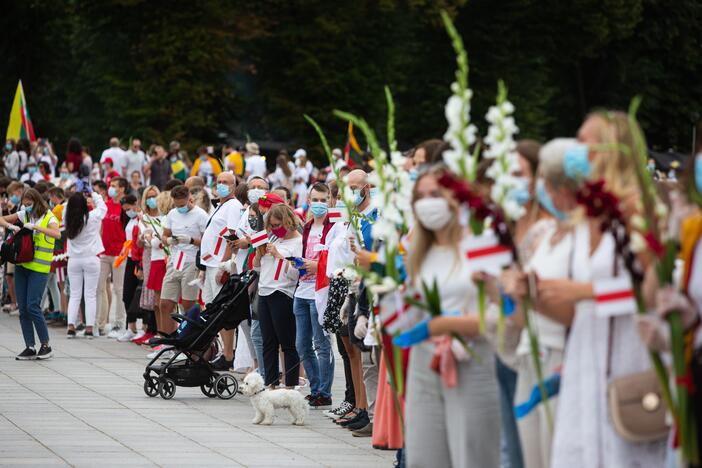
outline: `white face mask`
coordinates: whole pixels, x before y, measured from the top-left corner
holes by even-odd
[[[249,189],[247,196],[250,203],[250,204],[254,204],[258,202],[258,201],[266,192],[265,190],[261,189]]]
[[[426,198],[418,200],[413,204],[417,219],[422,226],[427,229],[432,231],[436,231],[440,230],[446,226],[454,215],[450,209],[448,202],[445,198],[436,197]]]

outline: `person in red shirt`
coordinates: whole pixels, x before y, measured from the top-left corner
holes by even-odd
[[[74,174],[78,174],[81,165],[83,161],[83,150],[82,146],[80,142],[77,138],[71,138],[68,143],[67,147],[66,162],[66,166],[70,172]]]
[[[115,178],[121,177],[121,174],[113,168],[114,163],[112,159],[108,157],[104,160],[103,165],[103,169],[104,179],[107,184],[110,185],[110,182]]]
[[[102,335],[108,322],[110,306],[107,294],[107,285],[111,274],[112,280],[112,297],[115,304],[115,315],[108,337],[116,338],[122,331],[126,318],[126,311],[122,299],[125,268],[126,262],[122,262],[118,267],[114,266],[115,261],[122,251],[126,239],[125,228],[127,220],[120,203],[125,194],[129,184],[125,178],[115,177],[110,180],[107,202],[107,213],[103,219],[101,236],[104,248],[104,252],[100,256],[100,274],[97,291],[97,307],[98,311],[97,324]]]

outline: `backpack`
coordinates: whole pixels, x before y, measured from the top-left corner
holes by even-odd
[[[4,262],[9,262],[15,264],[27,263],[32,261],[34,257],[34,251],[33,234],[32,230],[21,228],[19,231],[10,233],[5,241],[0,248],[0,259]]]

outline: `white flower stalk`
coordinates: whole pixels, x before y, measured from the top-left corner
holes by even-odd
[[[485,174],[494,181],[491,191],[491,199],[502,208],[507,218],[516,220],[525,214],[525,208],[510,196],[510,192],[519,188],[521,183],[520,179],[512,175],[519,167],[519,163],[514,136],[518,131],[513,115],[515,108],[507,99],[507,91],[504,84],[501,80],[498,84],[498,95],[496,105],[491,107],[486,116],[486,120],[490,123],[488,133],[484,140],[487,147],[483,154],[486,158],[493,159],[493,163]]]
[[[456,81],[451,86],[452,94],[445,105],[445,114],[448,124],[448,128],[443,137],[445,141],[451,145],[451,149],[447,150],[443,153],[443,158],[448,167],[455,173],[470,181],[474,180],[478,152],[476,151],[471,155],[471,147],[477,142],[477,128],[471,123],[470,118],[471,101],[473,93],[468,86],[468,58],[461,38],[446,12],[442,11],[442,18],[448,33],[451,38],[453,47],[457,57]]]

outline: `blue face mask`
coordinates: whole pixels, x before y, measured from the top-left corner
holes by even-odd
[[[408,171],[410,181],[416,181],[418,177],[418,171],[415,169],[410,169],[409,172]]]
[[[152,209],[156,209],[157,207],[157,202],[155,197],[151,197],[146,199],[146,204],[148,208]]]
[[[354,197],[354,205],[357,206],[363,203],[365,197],[361,188],[353,191]]]
[[[12,144],[9,143],[5,145],[5,148],[8,152],[12,150]]]
[[[374,187],[369,190],[369,194],[371,198],[372,199],[376,197],[377,197],[378,193],[379,193],[379,189]]]
[[[564,157],[563,165],[565,174],[570,178],[576,180],[581,180],[586,179],[590,176],[592,169],[588,155],[588,149],[587,145],[577,144],[567,150]]]
[[[326,215],[328,211],[328,207],[327,203],[321,202],[312,202],[311,205],[310,210],[315,217],[322,217]]]
[[[117,189],[113,187],[109,187],[108,192],[108,196],[111,198],[113,198],[117,196]]]
[[[177,211],[182,214],[184,214],[188,213],[189,209],[189,208],[187,205],[182,207],[177,207]]]
[[[62,172],[61,174],[60,172],[60,176],[62,180],[67,180],[69,177],[69,173],[66,173]]]
[[[125,212],[126,214],[130,219],[136,217],[137,213],[137,212],[131,209]]]
[[[566,214],[559,210],[555,207],[551,198],[545,187],[544,181],[540,178],[537,183],[536,192],[537,198],[540,204],[550,213],[557,219],[561,221],[567,218]]]
[[[216,191],[220,198],[225,198],[229,196],[231,192],[229,188],[226,184],[218,183],[216,186]]]
[[[18,205],[20,201],[20,197],[16,195],[11,195],[9,199],[12,204],[14,205]]]
[[[694,175],[696,188],[698,193],[702,194],[702,155],[697,155],[695,160],[694,169]]]
[[[24,211],[28,214],[31,214],[33,210],[33,205],[28,205],[30,206],[25,206],[23,207]]]
[[[516,187],[509,191],[508,198],[514,201],[521,206],[524,206],[531,199],[531,195],[528,189],[529,184],[529,180],[526,178],[518,178],[519,182]]]
[[[336,205],[335,203],[335,208],[345,208],[346,206],[343,200],[337,200]]]
[[[28,172],[31,174],[33,174],[37,172],[37,168],[33,166],[28,168]]]

